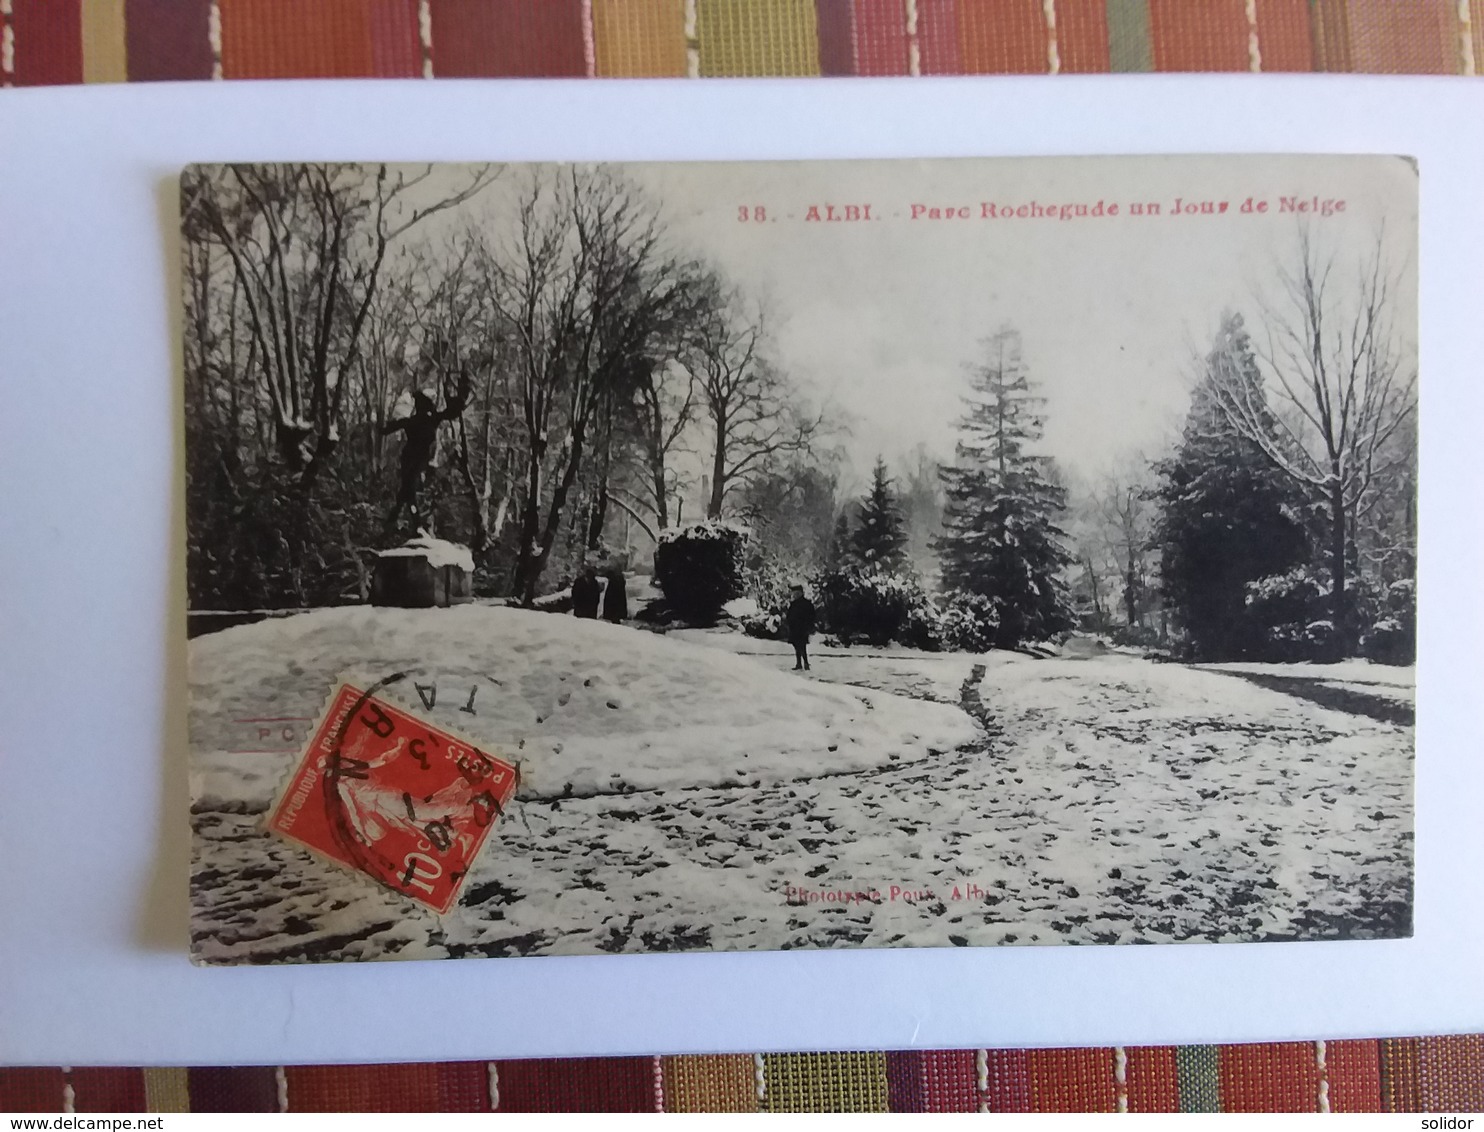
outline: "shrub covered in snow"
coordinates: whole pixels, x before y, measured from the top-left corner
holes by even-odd
[[[1262,578],[1246,585],[1246,609],[1259,633],[1250,658],[1274,661],[1334,661],[1358,644],[1363,655],[1390,663],[1411,663],[1414,657],[1415,607],[1413,583],[1405,579],[1382,589],[1369,577],[1353,575],[1347,578],[1344,623],[1336,626],[1329,573],[1303,565],[1280,575]]]
[[[1247,613],[1256,630],[1250,658],[1275,661],[1302,661],[1334,659],[1339,642],[1334,623],[1328,585],[1322,576],[1310,566],[1302,565],[1281,574],[1261,578],[1245,585],[1245,604]]]
[[[1120,625],[1113,626],[1108,635],[1115,646],[1149,649],[1157,648],[1163,643],[1158,630],[1154,626],[1142,625]]]
[[[748,533],[746,528],[720,521],[707,521],[662,531],[655,552],[655,575],[668,607],[680,618],[698,624],[714,624],[725,604],[743,595],[743,573]]]
[[[853,640],[862,639],[873,645],[884,645],[896,641],[907,645],[909,636],[919,641],[936,640],[935,626],[938,614],[915,576],[866,566],[844,564],[831,571],[822,572],[815,580],[816,601],[822,626],[847,645]]]
[[[783,640],[786,634],[784,618],[777,612],[757,612],[739,617],[738,622],[744,634],[753,638],[769,640]]]
[[[919,589],[918,596],[909,607],[907,617],[900,630],[897,639],[903,646],[934,652],[939,651],[944,647],[942,614],[929,595]]]
[[[984,652],[993,648],[1000,621],[998,603],[993,599],[979,594],[956,593],[950,599],[941,616],[941,638],[945,647],[955,651]]]
[[[1381,598],[1377,619],[1363,632],[1360,643],[1362,654],[1371,660],[1387,664],[1403,665],[1414,663],[1416,654],[1415,641],[1416,619],[1415,584],[1412,579],[1401,579],[1390,584]]]

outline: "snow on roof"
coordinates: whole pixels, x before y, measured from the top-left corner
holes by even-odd
[[[468,547],[430,536],[425,532],[402,546],[378,552],[378,557],[424,557],[431,567],[456,566],[470,572],[475,569],[472,553]]]
[[[381,693],[523,767],[520,797],[560,797],[569,786],[575,793],[782,781],[910,762],[975,739],[979,729],[959,708],[877,691],[803,680],[751,657],[606,622],[499,606],[465,605],[449,609],[329,608],[225,630],[191,641],[191,730],[198,797],[226,798],[266,806],[294,756],[284,756],[276,773],[253,778],[267,757],[227,755],[241,740],[233,720],[250,715],[317,716],[337,680],[358,678],[363,689],[397,671],[409,675]],[[420,703],[414,684],[437,682],[436,709],[430,712]],[[477,715],[459,712],[475,687]]]

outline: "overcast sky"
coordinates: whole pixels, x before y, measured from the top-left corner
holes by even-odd
[[[1292,254],[1299,218],[1279,211],[1279,196],[1345,200],[1345,211],[1314,219],[1314,231],[1339,255],[1346,280],[1385,222],[1389,255],[1405,271],[1409,305],[1399,322],[1415,340],[1416,176],[1410,164],[1394,158],[1296,158],[1240,157],[634,166],[634,177],[655,191],[675,232],[766,304],[779,361],[813,392],[847,406],[855,419],[847,448],[858,476],[879,451],[893,463],[921,442],[940,457],[950,456],[969,364],[983,338],[1005,323],[1021,331],[1027,366],[1048,400],[1045,450],[1067,466],[1090,476],[1131,451],[1154,453],[1178,427],[1188,405],[1192,347],[1207,345],[1225,308],[1256,315],[1253,291],[1271,285],[1276,258]],[[981,219],[981,204],[1092,204],[1119,205],[1119,216],[1096,219]],[[871,204],[871,223],[807,222],[809,205]],[[911,220],[912,205],[968,206],[971,219]],[[1229,202],[1226,214],[1171,217],[1174,200]],[[1161,216],[1130,216],[1135,201],[1160,203]],[[1239,211],[1248,197],[1270,201],[1268,213]],[[769,219],[740,221],[738,209],[760,205]]]
[[[1345,201],[1343,211],[1312,218],[1315,234],[1340,257],[1337,277],[1348,282],[1384,224],[1388,257],[1404,274],[1398,325],[1415,341],[1416,176],[1410,163],[1391,157],[1193,157],[634,165],[625,172],[651,192],[675,241],[707,259],[766,309],[775,358],[815,401],[828,400],[849,409],[853,431],[844,443],[857,484],[878,452],[894,465],[921,443],[939,458],[950,457],[970,364],[984,338],[1006,323],[1021,332],[1028,369],[1048,400],[1045,451],[1076,473],[1091,476],[1131,453],[1156,454],[1178,430],[1187,407],[1194,349],[1205,350],[1225,309],[1238,309],[1256,321],[1255,292],[1272,286],[1276,262],[1294,253],[1299,217],[1280,210],[1280,197]],[[982,219],[980,205],[1098,205],[1120,209],[1116,217],[1073,219]],[[871,222],[807,222],[810,206],[871,205]],[[1224,215],[1171,216],[1175,200],[1228,202]],[[505,178],[479,205],[479,213],[496,218],[517,178]],[[969,219],[912,219],[912,205],[968,209]],[[1158,203],[1161,215],[1132,215],[1133,202]],[[1269,202],[1266,214],[1241,210],[1248,197]]]

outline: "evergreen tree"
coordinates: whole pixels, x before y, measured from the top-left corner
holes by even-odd
[[[1278,429],[1266,401],[1262,380],[1241,315],[1226,315],[1207,358],[1208,377],[1196,388],[1179,447],[1173,457],[1158,464],[1161,512],[1155,533],[1161,548],[1160,573],[1164,597],[1195,658],[1203,660],[1224,660],[1263,655],[1268,631],[1248,610],[1246,584],[1280,574],[1310,560],[1310,543],[1301,493],[1277,475],[1258,444],[1235,430],[1220,405],[1208,374],[1219,369],[1227,386],[1239,388],[1255,419],[1266,421],[1269,437],[1277,445]]]
[[[993,602],[999,620],[994,632],[994,647],[1009,648],[1072,628],[1074,622],[1068,590],[1060,574],[1073,559],[1064,546],[1065,534],[1058,524],[1067,502],[1051,460],[1030,450],[1043,436],[1043,399],[1035,394],[1022,358],[1019,333],[1005,328],[985,343],[986,360],[972,371],[971,386],[953,465],[940,470],[946,494],[943,534],[936,542],[945,590],[981,596]]]
[[[877,567],[890,572],[898,572],[906,563],[906,546],[908,538],[900,508],[883,460],[878,456],[874,469],[871,489],[862,501],[859,521],[852,538],[855,555],[864,565]]]
[[[836,518],[825,561],[826,569],[830,572],[836,572],[844,567],[855,563],[855,555],[849,503],[840,510]]]

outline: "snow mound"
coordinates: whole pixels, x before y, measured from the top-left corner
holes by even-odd
[[[378,557],[424,557],[434,569],[452,565],[471,572],[475,569],[472,553],[468,547],[430,536],[424,532],[402,546],[378,552]]]
[[[408,674],[381,693],[522,766],[521,798],[679,787],[753,785],[906,763],[972,741],[979,729],[960,708],[882,692],[814,683],[729,652],[622,626],[507,607],[467,605],[448,609],[343,608],[319,610],[230,629],[190,641],[193,786],[196,805],[266,806],[296,755],[240,753],[242,720],[317,717],[334,684],[343,678],[367,687],[398,671]],[[433,708],[420,701],[436,687]],[[464,711],[473,688],[473,713]]]

